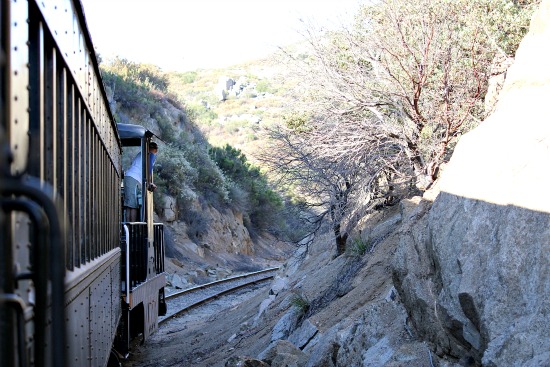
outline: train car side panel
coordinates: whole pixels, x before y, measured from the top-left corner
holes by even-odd
[[[90,317],[87,307],[89,307],[89,292],[81,292],[74,297],[69,303],[66,308],[66,322],[68,346],[67,351],[66,361],[68,365],[89,366],[89,337]]]
[[[66,306],[66,320],[68,333],[67,338],[67,365],[90,366],[103,366],[108,359],[120,315],[120,250],[117,248],[73,272],[68,273],[67,281]]]
[[[144,339],[158,328],[158,314],[165,311],[164,290],[165,282],[162,225],[158,224],[153,232],[152,213],[152,194],[147,193],[145,223],[136,223],[135,228],[144,227],[135,243],[124,249],[124,286],[121,282],[120,222],[122,217],[120,192],[122,139],[113,118],[101,79],[98,64],[87,28],[81,3],[77,0],[26,1],[0,0],[0,21],[2,48],[0,59],[2,84],[0,134],[0,225],[4,230],[0,235],[0,342],[1,365],[11,367],[22,365],[56,366],[106,366],[117,330],[124,336],[143,334]],[[138,140],[144,150],[154,134],[146,130]]]
[[[112,296],[111,267],[109,266],[100,276],[90,289],[90,307],[89,311],[90,315],[90,360],[92,366],[98,365],[107,360],[110,353],[111,347],[113,340],[113,336],[116,330],[112,328],[111,318],[112,306],[113,301]]]
[[[27,156],[29,140],[27,135],[28,125],[29,92],[27,88],[29,84],[29,70],[28,66],[29,48],[27,43],[29,29],[27,20],[29,16],[27,3],[22,1],[16,2],[10,1],[8,5],[10,8],[11,18],[9,21],[10,28],[8,46],[9,46],[8,75],[6,83],[9,89],[8,96],[10,96],[6,109],[9,113],[7,124],[7,135],[10,139],[10,147],[13,159],[11,166],[12,174],[16,175],[24,172],[27,162]]]

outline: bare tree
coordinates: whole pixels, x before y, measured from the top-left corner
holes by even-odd
[[[423,190],[429,187],[436,177],[440,164],[446,160],[460,136],[478,123],[483,117],[483,98],[487,89],[489,66],[496,52],[503,50],[496,41],[495,25],[497,13],[501,16],[501,21],[508,20],[502,13],[521,14],[523,4],[515,4],[510,0],[482,0],[474,2],[463,0],[421,0],[417,1],[383,0],[362,8],[353,27],[328,34],[308,28],[305,35],[313,51],[313,56],[302,61],[303,78],[308,86],[307,104],[301,107],[315,112],[311,113],[330,123],[339,121],[339,131],[362,129],[367,123],[368,129],[362,139],[369,140],[368,148],[372,147],[372,137],[394,142],[408,156],[408,166],[400,166],[412,171],[418,187]],[[498,29],[509,27],[505,32],[509,35],[522,33],[521,29],[515,30],[506,24],[498,24]]]
[[[328,124],[324,123],[314,128],[309,128],[305,131],[299,128],[289,129],[283,127],[269,132],[273,145],[260,158],[264,164],[270,167],[279,180],[279,185],[294,188],[294,193],[301,201],[307,215],[304,219],[309,223],[311,229],[308,235],[314,233],[328,220],[334,237],[337,256],[345,252],[347,240],[359,220],[367,213],[380,206],[388,204],[391,200],[394,189],[388,177],[394,176],[395,169],[392,168],[394,157],[399,156],[399,147],[388,145],[386,155],[381,157],[382,147],[372,151],[377,155],[368,155],[369,149],[355,145],[359,143],[365,144],[365,140],[351,135],[339,136],[340,142],[335,144],[339,129],[326,130]],[[340,159],[345,154],[354,159]],[[381,142],[373,140],[376,144]]]
[[[294,58],[297,76],[303,82],[294,88],[296,102],[285,125],[270,134],[277,144],[263,158],[286,184],[295,186],[309,208],[317,209],[313,222],[318,225],[325,219],[330,219],[338,254],[343,252],[348,237],[360,218],[371,210],[400,196],[415,183],[417,189],[426,190],[437,176],[439,167],[449,156],[459,137],[483,119],[483,97],[487,88],[489,66],[496,52],[507,52],[514,47],[500,47],[496,29],[515,34],[508,24],[497,24],[499,20],[507,19],[523,12],[522,5],[508,0],[482,0],[474,2],[463,0],[382,0],[362,8],[353,27],[325,34],[308,27],[305,34],[311,53]]]

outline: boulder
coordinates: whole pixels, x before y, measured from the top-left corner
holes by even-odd
[[[543,0],[533,18],[529,32],[519,47],[514,64],[510,68],[496,107],[491,116],[478,127],[461,138],[448,165],[443,172],[439,184],[440,193],[433,203],[421,202],[415,216],[409,217],[394,263],[394,280],[401,299],[407,307],[415,332],[434,344],[437,353],[468,359],[485,366],[535,366],[550,365],[550,269],[550,196],[544,192],[550,185],[550,115],[547,105],[550,97],[550,47],[550,0]]]
[[[236,357],[232,357],[227,360],[225,364],[225,367],[270,367],[269,365],[262,361],[245,356],[238,356]]]
[[[260,304],[258,313],[256,317],[254,318],[254,322],[257,323],[257,322],[264,313],[269,306],[273,301],[275,299],[275,295],[269,295],[268,298],[264,299]]]
[[[290,342],[285,340],[279,340],[272,343],[262,352],[258,356],[258,358],[267,363],[272,367],[297,367],[305,365],[307,359],[307,355]]]
[[[311,340],[316,336],[318,332],[318,328],[308,320],[306,320],[289,336],[288,340],[301,349],[304,349]]]
[[[166,222],[172,222],[176,220],[177,218],[177,206],[176,199],[171,196],[167,195],[164,195],[161,202],[162,204],[161,208],[163,217]]]
[[[235,81],[233,79],[226,76],[221,76],[223,77],[220,77],[216,86],[214,90],[214,92],[217,97],[219,101],[225,101],[228,95],[228,92],[231,91],[232,87],[235,85]]]
[[[198,246],[193,242],[186,242],[182,244],[182,248],[183,247],[188,250],[191,251],[201,257],[203,257],[205,256],[204,251],[204,249]]]
[[[173,274],[171,277],[171,286],[177,289],[185,289],[189,287],[189,283],[184,279],[177,274]]]
[[[201,238],[204,244],[208,244],[207,248],[213,252],[220,253],[224,252],[238,254],[249,255],[253,254],[254,245],[251,239],[248,231],[244,224],[244,219],[241,213],[231,210],[226,210],[222,212],[211,206],[206,206],[196,208],[201,211],[204,216],[208,218],[209,224],[206,232]]]
[[[271,341],[276,341],[281,339],[285,339],[295,330],[302,312],[293,306],[281,317],[274,327],[272,333],[271,337]]]
[[[366,306],[360,318],[349,325],[339,330],[337,334],[337,342],[340,347],[336,355],[337,366],[383,366],[395,357],[398,347],[403,344],[398,332],[393,332],[393,330],[402,330],[406,317],[405,309],[398,303],[383,301]]]
[[[288,286],[288,279],[285,277],[280,277],[278,274],[274,279],[271,285],[270,292],[270,294],[272,294],[276,295],[287,288]]]
[[[218,80],[217,88],[222,89],[228,91],[232,89],[236,82],[235,81],[235,80],[229,77],[225,76],[221,76]]]
[[[337,333],[338,325],[337,325],[322,333],[318,333],[316,337],[318,339],[315,343],[311,343],[303,350],[310,355],[305,367],[335,367],[335,358],[340,348],[338,341]]]

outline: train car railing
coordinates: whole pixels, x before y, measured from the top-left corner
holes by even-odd
[[[128,285],[130,290],[146,280],[147,276],[148,249],[147,232],[147,226],[145,222],[132,222],[123,224],[129,230],[122,233],[122,244],[121,248],[122,252],[122,258],[127,260],[122,262],[121,273],[124,274],[128,274],[128,278],[122,288],[123,293],[128,291],[127,286]]]
[[[127,274],[126,279],[122,284],[122,292],[126,293],[133,288],[147,280],[148,262],[148,249],[147,226],[145,222],[128,222],[123,224],[121,243],[122,258],[127,260],[122,262],[121,274]],[[164,272],[164,257],[165,253],[164,234],[164,225],[160,223],[154,223],[154,243],[153,241],[154,252],[155,273],[160,274]],[[129,289],[126,289],[126,284],[129,284]]]
[[[29,57],[29,89],[41,93],[31,93],[29,97],[29,115],[28,126],[30,147],[26,170],[31,175],[50,185],[62,201],[65,225],[69,230],[67,234],[66,263],[67,270],[72,271],[106,254],[118,245],[117,224],[120,217],[120,207],[112,205],[118,202],[120,175],[120,143],[100,76],[98,66],[79,2],[60,0],[57,5],[47,2],[29,1],[28,47]],[[12,128],[21,129],[19,125]],[[18,125],[21,121],[13,122]]]
[[[23,324],[24,314],[26,310],[25,300],[13,292],[14,284],[26,279],[32,279],[36,286],[35,307],[34,311],[36,324],[34,340],[42,346],[46,337],[44,328],[39,327],[46,324],[46,309],[50,301],[52,307],[50,332],[52,340],[59,342],[51,347],[51,358],[53,365],[64,366],[64,343],[65,339],[64,328],[65,323],[63,314],[64,298],[63,280],[65,272],[63,264],[64,260],[63,253],[64,246],[59,208],[45,192],[31,182],[26,182],[12,178],[0,177],[0,218],[3,213],[24,212],[28,214],[35,230],[31,235],[31,260],[29,264],[30,272],[11,273],[15,268],[11,256],[2,256],[2,269],[8,273],[2,274],[2,278],[9,279],[9,284],[1,284],[0,290],[8,291],[0,294],[0,319],[5,327],[10,324],[9,318],[3,319],[8,314],[1,308],[7,305],[17,310],[17,319],[18,359],[21,366],[25,365],[27,358],[25,347],[25,330]],[[10,352],[13,347],[11,337],[4,338],[1,347],[4,362],[13,365],[14,357]],[[45,361],[44,350],[40,348],[34,348],[34,360],[37,365],[44,365]],[[1,241],[3,250],[8,249],[6,245],[9,241],[2,236]],[[49,301],[47,291],[48,280],[51,280],[51,292]]]
[[[154,254],[156,274],[164,273],[164,268],[165,264],[164,263],[165,255],[164,232],[164,225],[161,223],[154,223]]]

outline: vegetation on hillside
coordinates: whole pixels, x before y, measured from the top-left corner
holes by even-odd
[[[254,166],[247,162],[247,158],[241,151],[227,145],[222,148],[213,146],[210,150],[210,155],[227,178],[229,191],[233,206],[245,214],[245,221],[250,221],[252,228],[268,228],[275,232],[284,227],[284,222],[280,214],[283,207],[283,200],[276,192],[271,189],[265,176],[261,173],[259,168]]]
[[[258,163],[255,159],[255,153],[262,149],[261,132],[264,126],[270,126],[275,125],[288,101],[282,97],[289,87],[280,76],[282,71],[280,65],[272,60],[257,60],[256,62],[236,66],[232,68],[211,70],[197,70],[192,72],[174,73],[167,74],[170,81],[168,91],[185,102],[188,114],[205,135],[211,145],[221,147],[228,144],[241,150],[251,162]],[[237,96],[234,90],[222,101],[216,91],[219,81],[228,78],[236,81],[243,88]]]
[[[179,219],[188,223],[190,237],[196,239],[206,230],[206,219],[193,209],[193,202],[211,205],[220,210],[233,209],[243,213],[246,225],[251,233],[258,233],[265,230],[278,230],[278,226],[284,226],[284,220],[282,216],[283,202],[280,196],[270,189],[266,179],[259,169],[249,164],[243,154],[229,145],[222,149],[212,148],[192,121],[197,117],[195,111],[189,109],[173,94],[168,93],[169,77],[156,66],[135,63],[124,59],[116,59],[111,64],[101,64],[102,76],[106,87],[112,94],[116,121],[140,124],[155,131],[160,130],[159,136],[164,143],[159,151],[154,171],[155,178],[158,188],[155,192],[156,205],[159,206],[163,195],[169,195],[175,198],[177,202]],[[180,109],[179,115],[173,116],[166,112],[167,103]],[[193,73],[183,77],[183,82],[193,81]]]
[[[189,203],[197,201],[242,212],[250,231],[267,229],[294,234],[294,239],[308,238],[327,224],[333,234],[338,254],[344,253],[348,242],[361,243],[356,226],[367,214],[398,202],[402,198],[429,188],[439,174],[439,167],[448,160],[459,138],[485,118],[484,97],[487,92],[491,65],[498,59],[513,57],[538,0],[421,0],[414,2],[403,0],[383,0],[363,6],[351,26],[335,31],[319,31],[309,26],[304,33],[308,47],[286,51],[285,63],[268,61],[222,70],[199,70],[191,72],[165,74],[155,66],[135,64],[123,59],[102,67],[106,85],[113,91],[118,108],[116,116],[119,122],[156,123],[167,146],[161,150],[156,171],[160,192],[177,198],[181,218],[205,227],[199,213],[190,213]],[[223,102],[215,93],[217,82],[228,76],[244,86],[241,94],[229,94]],[[181,109],[180,117],[168,117],[164,108],[166,100]],[[296,216],[282,215],[285,211],[297,209],[302,222],[292,222]],[[272,190],[268,182],[277,182],[277,191]],[[259,164],[269,172],[269,178],[261,172]],[[281,192],[290,198],[282,200]]]

